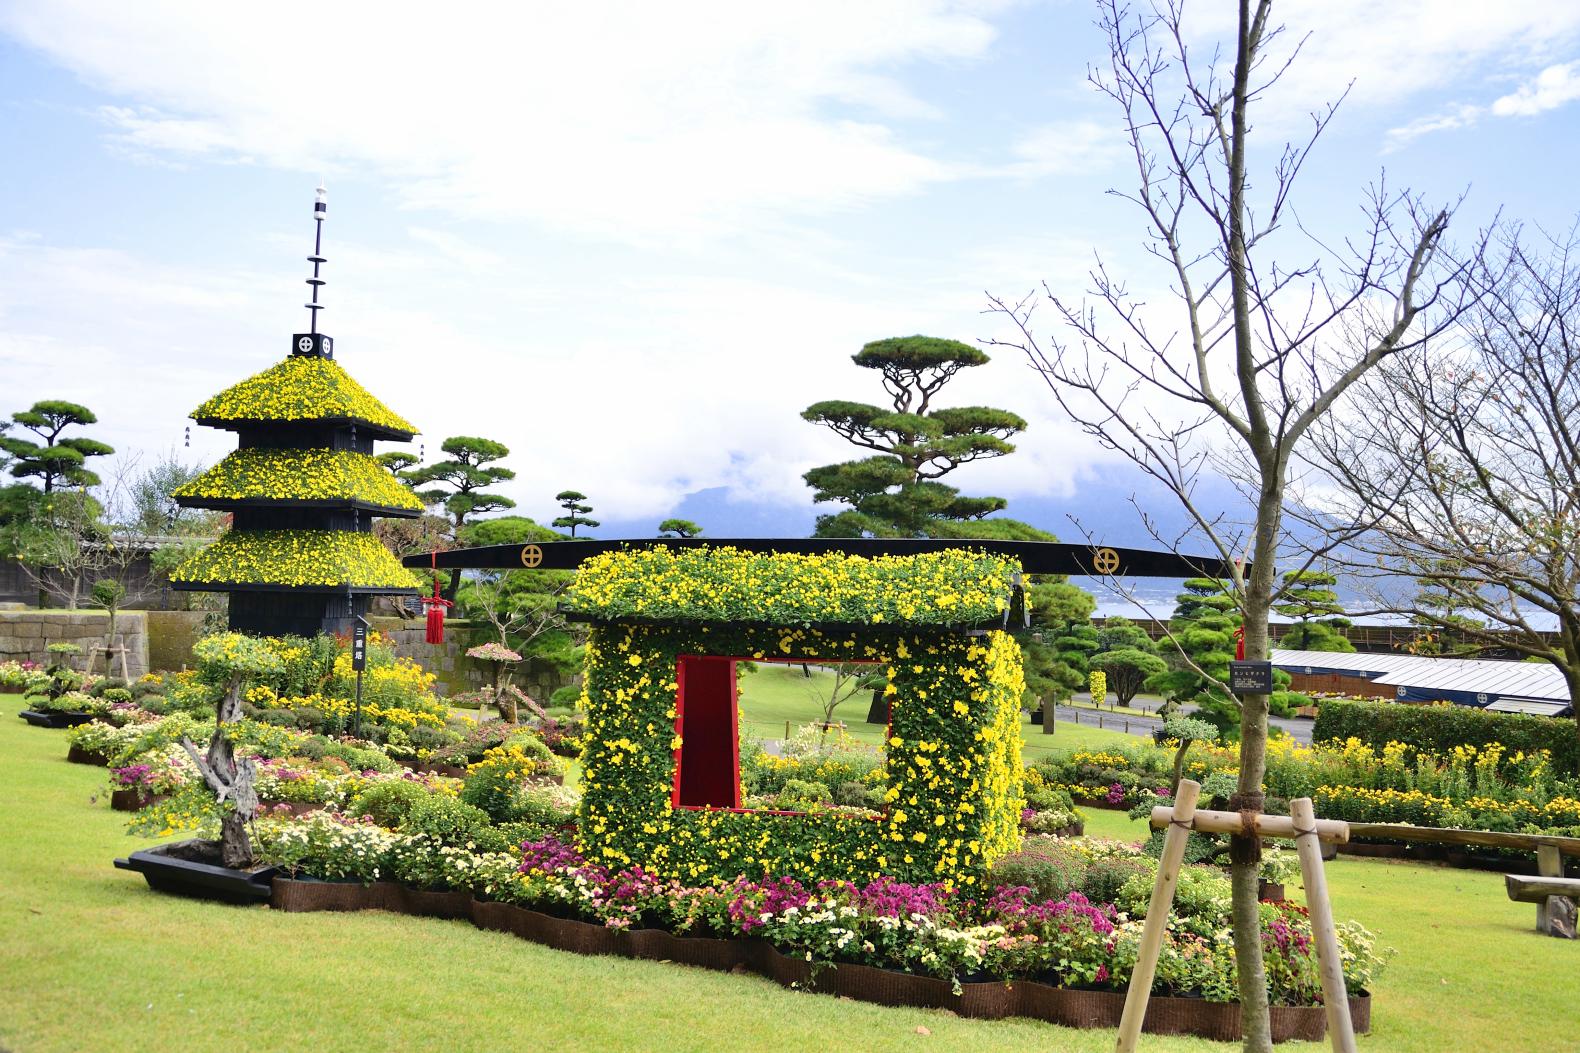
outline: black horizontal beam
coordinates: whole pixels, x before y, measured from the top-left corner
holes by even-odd
[[[575,570],[585,559],[623,549],[665,547],[673,548],[730,547],[751,552],[817,555],[836,552],[865,557],[919,555],[960,549],[985,552],[1017,560],[1025,573],[1094,576],[1180,578],[1198,577],[1231,578],[1231,564],[1215,557],[1188,556],[1162,551],[1030,541],[903,539],[785,539],[647,538],[616,540],[574,540],[468,548],[404,557],[403,566],[414,569],[512,569]]]

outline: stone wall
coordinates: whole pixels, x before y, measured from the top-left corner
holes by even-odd
[[[150,668],[157,671],[177,671],[195,665],[191,648],[202,634],[205,611],[149,611],[146,616],[148,623],[148,647]]]
[[[445,696],[477,689],[487,684],[491,676],[491,664],[466,658],[465,651],[471,647],[497,639],[491,632],[462,621],[448,620],[445,626],[445,642],[440,645],[428,644],[425,639],[425,623],[421,620],[374,616],[369,620],[377,631],[390,637],[398,654],[412,658],[438,677],[438,691]],[[512,681],[535,700],[546,705],[553,692],[574,680],[548,664],[530,661],[511,666]]]
[[[47,646],[52,643],[65,642],[77,644],[84,653],[72,663],[79,670],[86,667],[91,646],[105,642],[109,618],[105,611],[74,611],[0,610],[0,660],[29,661],[45,664],[49,661]],[[116,619],[116,632],[128,650],[127,667],[131,678],[140,676],[148,671],[148,636],[146,614],[141,611],[120,611]],[[94,671],[104,672],[104,657],[99,655]],[[119,659],[114,664],[114,675],[119,675]]]

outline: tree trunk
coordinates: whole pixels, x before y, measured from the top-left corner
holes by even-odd
[[[222,817],[220,845],[222,864],[233,869],[251,868],[254,860],[246,825],[256,816],[259,804],[255,788],[256,764],[251,756],[236,761],[233,744],[227,733],[226,725],[240,720],[243,677],[237,676],[232,678],[217,708],[216,728],[206,755],[200,755],[189,739],[182,738],[182,744],[196,765],[206,784],[214,790],[222,808],[229,802],[232,808]]]
[[[1259,897],[1260,838],[1234,835],[1230,845],[1233,932],[1241,1010],[1244,1049],[1250,1053],[1272,1053],[1266,972],[1262,950]],[[1276,544],[1282,511],[1282,466],[1262,464],[1263,489],[1258,504],[1251,573],[1244,587],[1243,626],[1246,659],[1260,661],[1268,658],[1268,618],[1274,584]],[[1260,812],[1263,808],[1267,734],[1268,695],[1241,695],[1241,738],[1237,790],[1229,808],[1249,813]]]

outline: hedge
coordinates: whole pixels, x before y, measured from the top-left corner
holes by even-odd
[[[1549,750],[1555,770],[1571,774],[1580,772],[1580,737],[1572,720],[1517,714],[1497,713],[1462,705],[1412,705],[1388,702],[1330,699],[1322,702],[1313,730],[1313,742],[1342,741],[1354,737],[1379,750],[1392,740],[1423,750],[1445,753],[1460,745],[1486,745],[1497,741],[1511,752]]]

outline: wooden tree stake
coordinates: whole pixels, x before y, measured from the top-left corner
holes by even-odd
[[[1339,1053],[1355,1053],[1356,1045],[1339,949],[1321,854],[1319,834],[1311,798],[1298,798],[1289,803],[1306,894],[1306,900],[1318,958],[1329,1035],[1332,1048]]]
[[[1160,950],[1166,931],[1177,882],[1201,787],[1196,781],[1183,780],[1179,785],[1165,838],[1156,881],[1149,905],[1137,960],[1129,985],[1116,1045],[1116,1053],[1133,1053],[1143,1025]]]

